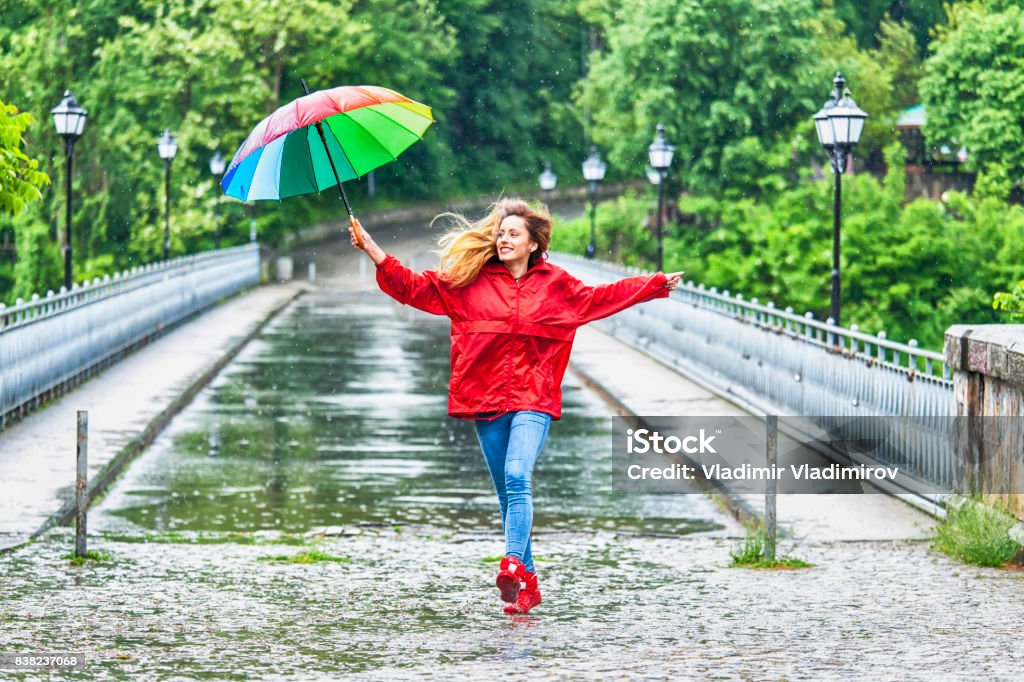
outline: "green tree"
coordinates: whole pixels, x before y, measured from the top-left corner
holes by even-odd
[[[922,52],[927,48],[930,29],[946,20],[943,8],[945,0],[822,0],[821,5],[826,9],[832,6],[837,17],[847,25],[849,34],[855,38],[859,46],[863,49],[878,47],[879,32],[886,20],[906,23],[911,30],[918,50]]]
[[[38,161],[29,157],[22,149],[22,139],[25,132],[35,120],[28,112],[20,112],[16,106],[7,104],[0,100],[0,212],[13,216],[21,212],[27,204],[42,197],[40,189],[49,183],[49,177],[39,169]]]
[[[1024,236],[1024,209],[993,199],[979,199],[953,191],[944,202],[922,199],[904,206],[905,181],[901,146],[892,144],[887,150],[888,175],[883,183],[864,173],[844,178],[842,245],[843,321],[871,334],[884,330],[890,339],[904,341],[915,338],[925,347],[941,349],[944,330],[953,324],[997,322],[989,292],[1024,276],[1024,266],[1017,253]],[[830,299],[832,182],[828,180],[802,183],[769,197],[724,200],[689,196],[679,202],[687,222],[666,227],[665,268],[685,270],[687,279],[774,303],[780,308],[791,306],[798,315],[810,310],[818,320],[827,317]],[[598,254],[629,264],[653,267],[654,239],[645,217],[651,212],[653,198],[625,198],[598,208]],[[589,238],[589,222],[586,217],[555,229],[555,248],[581,253]]]
[[[779,160],[788,160],[784,148],[796,123],[815,111],[821,85],[814,77],[816,49],[813,3],[808,0],[685,0],[653,0],[615,12],[613,24],[603,27],[608,50],[591,54],[589,72],[578,93],[576,101],[593,113],[592,138],[607,149],[611,163],[633,176],[641,174],[647,149],[658,121],[665,123],[668,136],[677,148],[675,165],[684,185],[697,191],[741,193],[756,185],[758,178],[776,171]]]
[[[59,253],[46,225],[39,220],[35,210],[42,195],[40,190],[49,184],[49,177],[38,169],[40,162],[28,156],[22,148],[23,136],[35,120],[28,112],[19,112],[17,107],[0,101],[0,229],[13,228],[18,259],[13,269],[4,264],[1,280],[14,285],[9,293],[0,288],[0,301],[12,304],[17,297],[28,298],[33,293],[53,287],[61,275]]]
[[[580,75],[581,23],[572,4],[555,0],[530,0],[514,3],[495,3],[488,0],[438,0],[439,7],[457,36],[457,52],[450,68],[448,83],[456,95],[441,121],[451,137],[465,181],[477,188],[496,192],[509,183],[527,178],[532,181],[542,167],[542,162],[554,153],[555,172],[570,166],[575,171],[583,155],[581,126],[570,100],[571,90]]]
[[[63,274],[63,263],[57,242],[53,239],[47,226],[36,213],[38,203],[14,220],[16,238],[17,258],[14,268],[14,287],[4,298],[6,303],[11,304],[17,299],[29,300],[33,294],[45,295],[48,290],[56,290],[61,286]]]
[[[926,137],[933,141],[953,140],[965,146],[969,153],[967,166],[979,173],[976,191],[980,194],[1005,198],[1014,184],[1024,176],[1024,127],[1020,116],[1024,106],[1024,9],[1017,3],[1004,0],[975,0],[949,5],[948,26],[938,28],[932,47],[933,55],[925,62],[926,74],[920,85],[927,114]]]

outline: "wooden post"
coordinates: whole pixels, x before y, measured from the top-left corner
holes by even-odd
[[[776,555],[777,521],[776,510],[777,486],[775,477],[771,476],[766,479],[765,496],[765,522],[767,538],[765,550],[765,558],[770,561],[775,561]],[[769,471],[774,472],[777,465],[777,415],[766,415],[766,458]]]
[[[86,517],[87,499],[86,490],[88,475],[87,461],[88,441],[88,412],[79,410],[77,414],[77,465],[76,488],[76,528],[75,551],[76,557],[84,558],[86,554]]]

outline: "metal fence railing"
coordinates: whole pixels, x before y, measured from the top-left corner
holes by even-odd
[[[602,329],[667,364],[673,366],[751,410],[765,414],[820,417],[819,426],[828,427],[825,421],[863,417],[890,417],[900,419],[903,442],[885,445],[871,455],[886,464],[895,465],[931,490],[951,490],[953,485],[953,459],[950,430],[955,409],[950,371],[940,353],[885,339],[884,332],[874,336],[837,326],[766,303],[691,283],[682,284],[670,298],[636,306],[596,324]],[[585,282],[597,284],[643,273],[637,270],[558,253],[554,260]]]
[[[12,307],[0,306],[0,428],[49,397],[82,379],[149,337],[227,296],[258,283],[260,274],[259,248],[256,243],[180,258],[139,267],[56,294],[49,292],[45,297],[33,296],[30,302],[19,301]]]

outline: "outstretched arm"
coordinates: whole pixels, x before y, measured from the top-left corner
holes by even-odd
[[[359,248],[354,229],[359,229],[363,240],[363,249],[377,266],[376,279],[381,290],[399,302],[432,314],[445,315],[447,311],[442,295],[442,286],[435,276],[417,273],[404,266],[395,258],[379,247],[356,219],[354,226],[350,225],[349,230],[353,247]]]
[[[666,297],[676,288],[683,273],[678,272],[667,275],[660,272],[656,274],[626,278],[613,283],[590,287],[572,277],[569,283],[569,302],[576,313],[579,325],[607,317],[639,303]]]

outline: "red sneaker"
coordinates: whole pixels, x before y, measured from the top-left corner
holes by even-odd
[[[521,589],[521,583],[527,573],[521,561],[517,557],[511,556],[506,556],[501,561],[499,567],[499,572],[496,578],[495,582],[500,591],[502,600],[506,602],[516,603]]]
[[[505,606],[503,610],[507,614],[511,615],[527,613],[534,607],[540,604],[542,600],[537,578],[536,573],[526,572],[523,578],[523,584],[519,592],[516,603]]]

